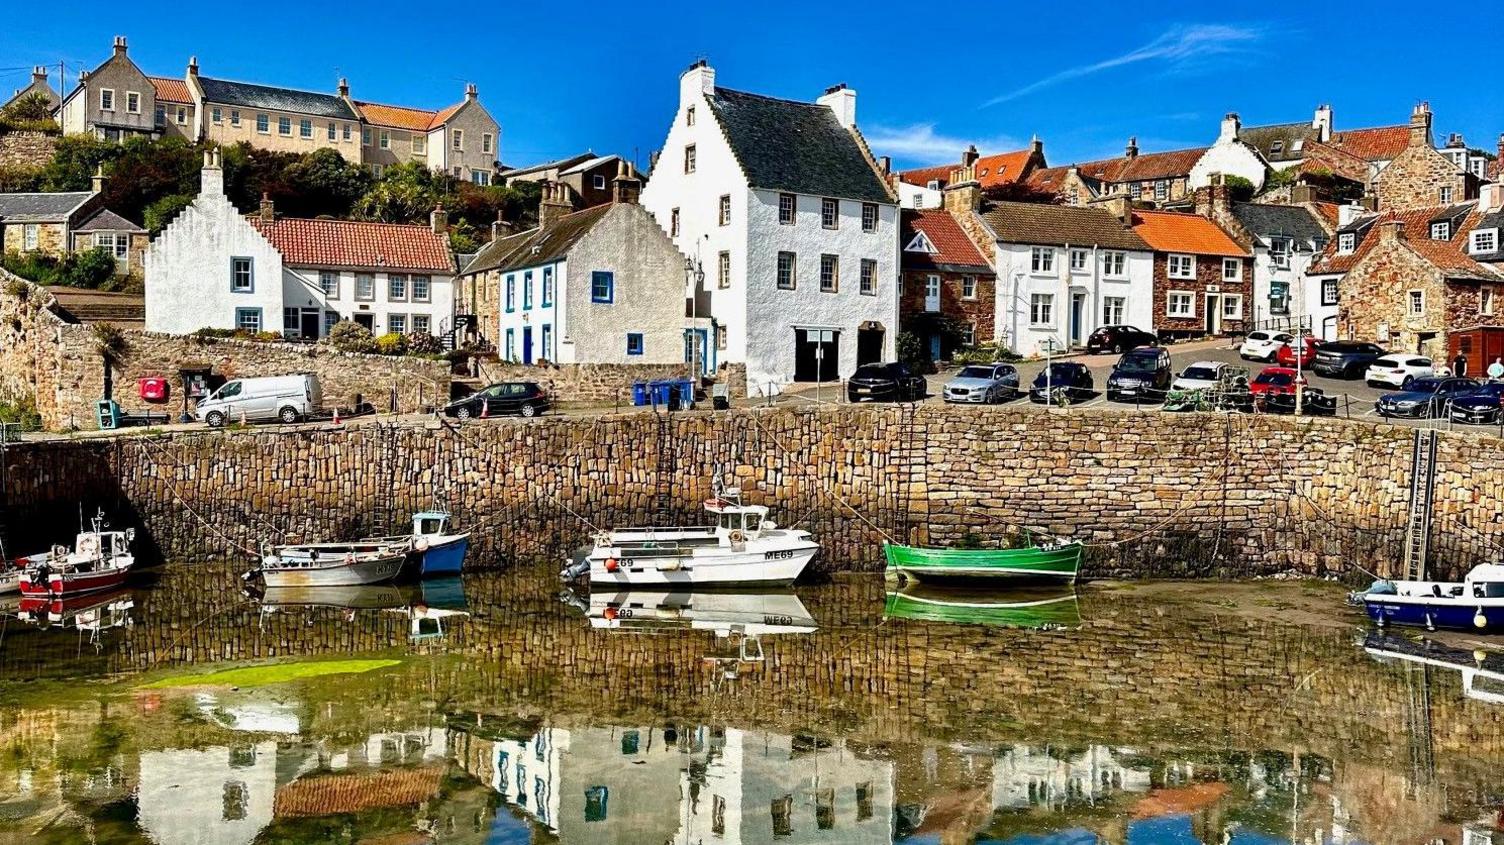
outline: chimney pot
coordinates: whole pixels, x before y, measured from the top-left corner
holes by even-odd
[[[274,204],[268,193],[264,192],[261,197],[259,209],[259,216],[261,221],[267,223],[275,222],[275,211]]]
[[[191,56],[187,66],[187,74],[190,76],[197,76],[199,72],[199,69],[196,56]]]
[[[1035,133],[1031,140],[1031,152],[1043,155],[1043,142]]]
[[[344,98],[348,98],[350,93],[350,89],[347,78],[341,77],[338,82],[337,90],[340,97]]]
[[[34,82],[45,82],[47,78],[47,69],[43,66],[37,66],[33,68],[32,77]]]
[[[114,37],[113,48],[114,55],[119,56],[127,54],[128,50],[127,41],[126,37],[118,35]]]
[[[477,86],[473,83],[467,83],[465,90],[465,100],[470,101],[477,99]]]
[[[961,166],[963,171],[974,166],[980,157],[979,152],[973,143],[963,153],[961,160]]]
[[[430,225],[433,232],[437,234],[443,234],[447,232],[448,226],[448,213],[440,202],[431,212],[430,217]]]
[[[1131,136],[1128,141],[1125,152],[1126,157],[1131,158],[1136,157],[1139,151],[1136,141],[1136,136]]]
[[[94,194],[102,193],[106,177],[103,175],[102,164],[97,167],[96,172],[91,178],[91,189]]]
[[[881,172],[885,175],[892,173],[892,166],[891,157],[885,155],[880,157],[879,162]]]
[[[1404,222],[1398,219],[1392,219],[1379,224],[1380,228],[1380,237],[1381,241],[1405,241]]]

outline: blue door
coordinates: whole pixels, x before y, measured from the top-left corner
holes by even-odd
[[[699,359],[701,374],[707,375],[714,371],[714,364],[709,346],[709,337],[708,330],[702,329],[691,329],[685,331],[684,340],[684,362],[693,368],[696,358]]]
[[[930,335],[930,360],[935,361],[940,360],[942,355],[942,336],[938,333]]]
[[[524,326],[522,329],[522,359],[525,364],[533,364],[533,335],[531,326]]]

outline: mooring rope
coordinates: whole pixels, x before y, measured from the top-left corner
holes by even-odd
[[[822,479],[817,475],[811,475],[818,484],[826,490],[824,491],[859,519],[891,543],[898,544],[897,540],[879,526],[874,523],[843,498]],[[785,457],[791,457],[793,452],[762,426],[755,412],[752,418],[759,431],[784,453]]]
[[[224,532],[201,515],[188,502],[180,490],[170,477],[164,474],[163,477],[173,494],[175,500],[196,519],[230,546],[247,553],[258,558],[261,552],[257,549],[248,547]],[[181,467],[168,461],[149,460],[152,466],[158,466],[165,465],[173,469],[177,469]],[[140,438],[136,441],[141,443],[144,451],[149,451],[150,438]]]

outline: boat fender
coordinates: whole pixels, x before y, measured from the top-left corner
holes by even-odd
[[[348,552],[345,557],[345,564],[354,564],[356,559],[353,552]]]
[[[415,544],[415,549],[420,552],[426,552],[429,547],[429,541],[426,539],[419,539]]]
[[[735,529],[730,532],[729,537],[731,543],[736,544],[741,544],[745,542],[746,536],[742,530],[738,529]]]
[[[1488,620],[1481,607],[1479,608],[1473,618],[1473,623],[1476,628],[1482,629],[1486,628],[1488,624]]]
[[[607,572],[616,572],[619,568],[619,564],[617,560],[613,558],[608,558],[603,565]]]
[[[614,621],[618,616],[618,611],[614,608],[607,607],[603,612],[603,618],[609,621]]]

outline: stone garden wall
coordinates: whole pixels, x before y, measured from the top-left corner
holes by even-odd
[[[36,169],[46,166],[52,159],[59,135],[33,131],[19,131],[0,134],[0,169]]]

